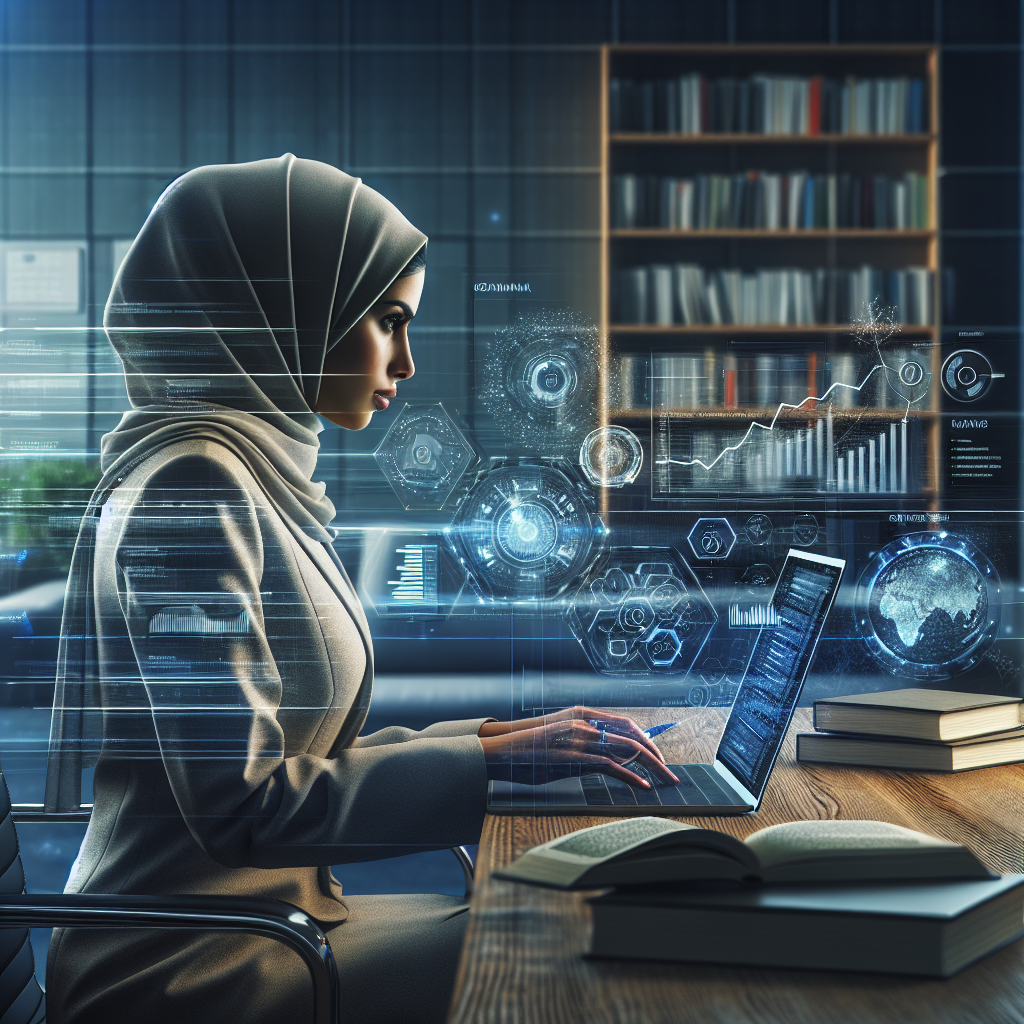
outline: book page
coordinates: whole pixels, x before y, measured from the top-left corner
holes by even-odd
[[[616,856],[640,844],[645,844],[651,840],[663,836],[693,829],[694,827],[663,818],[644,817],[626,819],[578,831],[527,852],[538,854],[550,851],[598,860]]]
[[[827,860],[862,855],[868,857],[883,857],[887,851],[893,853],[929,849],[944,849],[951,852],[963,850],[956,844],[890,823],[876,821],[814,820],[776,825],[755,833],[746,839],[746,844],[757,856],[764,872],[778,865],[803,861]]]

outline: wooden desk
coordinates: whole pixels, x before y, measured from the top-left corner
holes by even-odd
[[[564,894],[491,878],[489,873],[538,843],[609,819],[487,816],[479,851],[476,884],[449,1024],[725,1024],[868,1024],[881,1021],[903,1024],[1024,1024],[1024,939],[944,981],[875,975],[586,960],[590,920],[584,894]],[[790,820],[820,818],[881,819],[964,843],[996,872],[1024,872],[1024,765],[1015,765],[946,776],[796,765],[794,733],[810,729],[810,710],[800,709],[796,715],[759,812],[748,816],[684,819],[742,837],[761,828]],[[657,739],[668,762],[711,761],[725,719],[721,711],[687,709],[684,723]],[[644,727],[666,718],[665,712],[642,711],[632,715]]]

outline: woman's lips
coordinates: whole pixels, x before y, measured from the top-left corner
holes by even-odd
[[[373,398],[377,411],[384,411],[390,406],[389,398],[380,392],[373,392]]]

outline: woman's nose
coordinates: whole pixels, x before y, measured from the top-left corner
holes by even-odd
[[[408,337],[406,335],[399,346],[391,367],[391,376],[397,379],[409,379],[415,374],[415,365],[411,353]]]

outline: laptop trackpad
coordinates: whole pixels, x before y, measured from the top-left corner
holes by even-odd
[[[543,808],[547,806],[586,806],[587,802],[579,778],[568,778],[554,781],[538,786],[499,780],[491,780],[488,804],[496,808],[515,808],[528,809]]]

